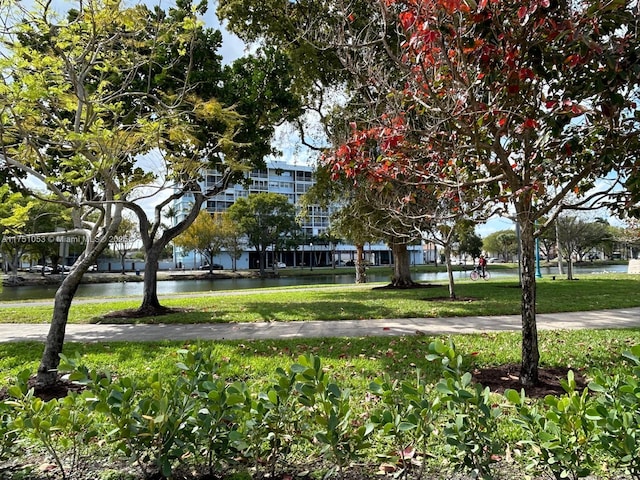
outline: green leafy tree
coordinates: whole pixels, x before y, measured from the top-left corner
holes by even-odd
[[[204,257],[209,266],[209,273],[213,274],[213,261],[214,257],[220,254],[225,244],[225,235],[223,229],[223,219],[222,215],[217,213],[212,215],[205,210],[202,210],[194,222],[180,235],[174,241],[175,245],[183,250],[195,252]]]
[[[247,237],[248,244],[256,250],[260,261],[259,267],[261,276],[265,276],[266,256],[267,249],[276,245],[281,238],[290,235],[297,227],[295,207],[290,203],[285,195],[270,193],[251,194],[245,198],[240,198],[226,211],[230,218],[237,223]]]
[[[467,222],[459,226],[457,233],[459,253],[469,255],[473,258],[477,258],[482,254],[483,248],[483,239],[475,233],[475,223]]]
[[[563,215],[557,218],[557,241],[561,254],[567,262],[567,279],[573,280],[573,258],[576,257],[578,261],[582,261],[585,254],[589,251],[599,246],[608,236],[608,224],[600,222],[589,222],[578,217],[567,215]]]
[[[30,206],[27,198],[19,193],[12,192],[9,184],[0,186],[0,250],[3,256],[3,269],[4,273],[11,272],[9,279],[10,282],[17,283],[17,274],[20,264],[20,260],[27,246],[27,242],[21,242],[18,236],[24,233],[28,223]]]
[[[237,269],[237,260],[239,260],[244,252],[245,248],[244,235],[242,230],[231,218],[226,212],[220,214],[221,218],[221,223],[220,227],[223,246],[227,254],[231,257],[232,263],[232,269],[235,273]]]
[[[500,230],[487,235],[483,240],[483,249],[488,252],[497,254],[500,258],[506,262],[511,261],[514,255],[516,255],[518,251],[518,241],[515,230]]]
[[[175,59],[160,54],[161,46],[169,42],[182,54],[188,54],[195,19],[189,15],[178,21],[141,5],[125,8],[117,1],[78,1],[76,9],[61,17],[49,3],[34,2],[32,12],[19,3],[13,3],[3,23],[6,27],[1,38],[3,53],[0,63],[0,135],[2,147],[1,161],[4,172],[13,172],[17,183],[26,173],[51,193],[45,200],[55,201],[69,209],[73,227],[63,234],[82,238],[84,248],[73,269],[63,280],[56,294],[51,325],[39,370],[37,384],[46,387],[57,380],[57,368],[64,341],[65,328],[72,300],[83,275],[107,246],[119,227],[125,203],[135,200],[137,188],[157,181],[155,175],[145,171],[138,163],[139,157],[152,151],[168,151],[168,143],[178,141],[195,149],[197,144],[189,133],[194,114],[205,115],[209,106],[190,94],[188,83],[180,82],[181,88],[169,91],[138,81],[152,68],[170,70]],[[166,169],[183,175],[196,169],[190,157],[166,156]],[[11,18],[21,17],[21,22],[12,23]],[[30,189],[30,184],[22,183],[21,188]],[[36,191],[31,191],[36,198],[43,197]]]
[[[243,175],[248,169],[264,167],[265,156],[276,153],[270,144],[276,128],[283,121],[296,118],[300,113],[297,97],[291,90],[291,71],[285,57],[272,50],[261,49],[226,66],[222,65],[221,57],[216,53],[221,43],[220,32],[211,29],[196,27],[189,56],[180,55],[181,46],[168,37],[162,46],[164,55],[175,60],[168,69],[159,65],[142,78],[162,91],[189,88],[188,92],[208,101],[191,124],[190,136],[197,142],[198,148],[178,137],[168,139],[164,146],[170,157],[188,163],[189,168],[175,168],[174,159],[170,163],[171,170],[167,172],[168,185],[174,188],[172,195],[156,205],[153,215],[148,216],[144,209],[132,202],[127,205],[138,215],[145,254],[144,291],[142,302],[138,310],[140,314],[161,314],[171,310],[161,306],[157,294],[157,268],[159,257],[170,242],[195,220],[207,199],[225,190],[230,183],[243,180]],[[182,211],[171,226],[165,229],[161,219],[177,200],[184,197],[190,198],[189,208]],[[192,9],[192,1],[180,0],[170,12],[169,18],[179,21],[188,17]],[[207,170],[221,173],[219,181],[214,185],[203,184]],[[200,2],[195,9],[201,14],[206,10],[206,2]]]
[[[381,240],[381,236],[375,230],[371,222],[366,219],[375,214],[367,198],[368,189],[366,185],[360,184],[356,187],[342,179],[332,180],[329,170],[320,166],[315,173],[315,184],[302,198],[301,216],[316,204],[324,208],[332,208],[330,222],[332,234],[353,244],[356,249],[354,265],[356,273],[354,282],[358,284],[367,282],[364,248],[365,244]]]
[[[628,252],[628,258],[639,258],[638,253],[640,250],[640,221],[633,219],[628,219],[625,223],[624,227],[617,227],[609,226],[609,234],[603,245],[603,248],[608,258],[613,258],[613,252],[617,249],[625,251],[625,257]]]

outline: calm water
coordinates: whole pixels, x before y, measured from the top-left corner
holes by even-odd
[[[232,279],[171,280],[158,282],[158,295],[164,295],[174,293],[201,292],[271,287],[329,284],[354,284],[355,273],[341,273],[334,275],[321,275],[310,277],[285,277],[277,279]],[[125,297],[129,296],[138,297],[142,295],[142,282],[135,282],[119,283],[87,284],[80,285],[76,298],[85,297]],[[0,292],[0,301],[4,301],[53,298],[57,286],[22,286],[20,287],[4,287]],[[574,276],[607,272],[618,273],[627,271],[627,265],[612,265],[596,269],[584,267],[574,267]],[[447,281],[447,276],[445,272],[437,273],[419,273],[413,274],[413,279],[420,282]],[[369,282],[389,282],[389,275],[368,274]],[[517,270],[511,271],[491,271],[493,278],[505,277],[517,275]],[[542,276],[557,275],[557,267],[546,267],[541,269]],[[468,272],[454,272],[454,278],[459,279],[468,276]]]

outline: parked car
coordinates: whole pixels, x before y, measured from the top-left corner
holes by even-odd
[[[56,265],[53,269],[52,273],[66,273],[70,272],[70,267],[66,265]]]
[[[30,272],[33,273],[41,273],[50,274],[53,272],[53,268],[47,265],[35,265],[30,268]]]
[[[224,267],[222,265],[214,263],[215,264],[208,265],[210,264],[204,264],[199,267],[200,270],[222,270]]]
[[[286,263],[282,262],[276,262],[275,266],[278,268],[285,268],[287,267]]]
[[[362,260],[362,265],[367,266],[372,266],[373,264],[371,261],[367,260]],[[348,266],[355,266],[355,261],[353,260],[349,260],[343,265]]]

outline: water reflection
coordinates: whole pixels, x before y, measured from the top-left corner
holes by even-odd
[[[333,275],[321,275],[310,277],[284,277],[276,279],[240,278],[226,279],[172,280],[158,281],[158,295],[164,295],[174,293],[201,292],[233,290],[256,288],[330,284],[352,284],[355,280],[355,273],[346,271]],[[142,297],[142,282],[119,283],[81,284],[75,297]],[[57,286],[23,286],[19,287],[4,287],[0,293],[0,301],[4,301],[53,298],[56,291]],[[574,267],[574,276],[597,273],[619,273],[627,271],[627,265],[611,265],[597,268],[583,267]],[[446,271],[436,273],[413,273],[413,280],[420,282],[447,281]],[[517,275],[517,270],[491,271],[492,278],[513,277]],[[369,272],[368,276],[369,282],[386,282],[390,281],[389,274],[382,275]],[[558,275],[556,267],[545,267],[541,269],[542,276]],[[454,278],[458,279],[468,277],[469,271],[454,272]]]

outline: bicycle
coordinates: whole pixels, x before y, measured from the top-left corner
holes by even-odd
[[[484,273],[483,275],[481,267],[477,266],[475,266],[473,270],[470,272],[470,276],[471,280],[475,281],[479,279],[479,278],[483,278],[485,281],[490,279],[490,273],[485,269]]]

